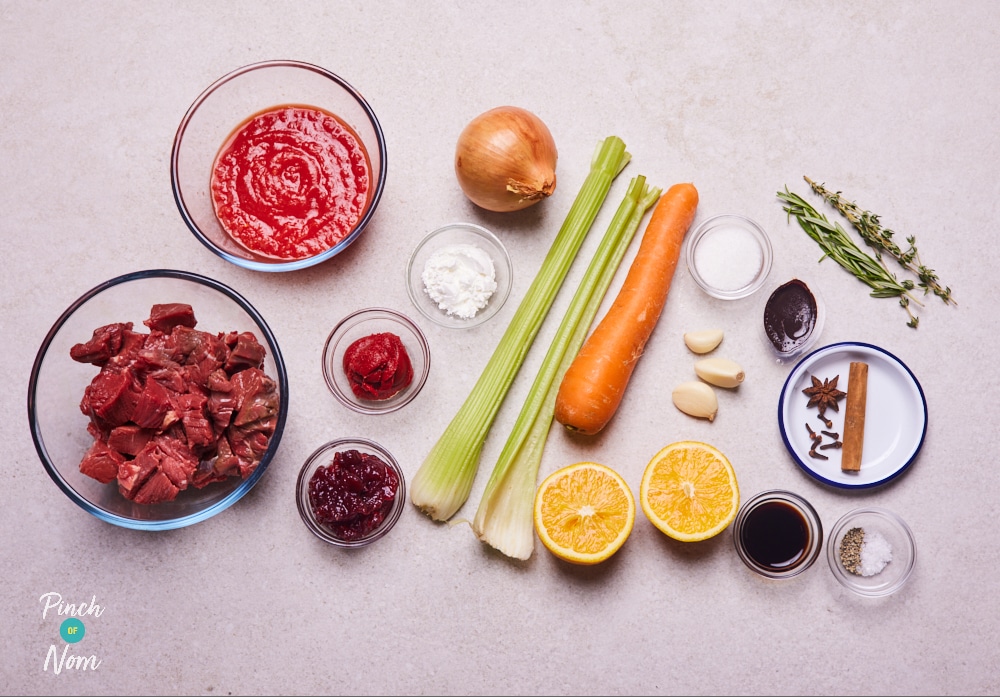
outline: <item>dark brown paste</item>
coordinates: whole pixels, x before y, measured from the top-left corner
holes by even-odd
[[[774,349],[780,353],[790,353],[807,343],[815,327],[818,313],[816,299],[805,283],[798,279],[794,279],[778,287],[771,295],[765,306],[763,319],[765,332]]]

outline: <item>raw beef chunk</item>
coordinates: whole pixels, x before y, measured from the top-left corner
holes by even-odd
[[[152,330],[164,333],[170,333],[175,326],[182,326],[192,328],[196,326],[196,321],[192,306],[187,304],[172,303],[168,304],[154,304],[151,310],[150,317],[142,322]]]

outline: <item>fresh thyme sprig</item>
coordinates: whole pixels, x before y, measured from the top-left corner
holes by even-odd
[[[916,275],[919,280],[918,285],[924,289],[924,294],[932,292],[939,297],[947,304],[958,304],[953,298],[951,288],[942,286],[936,273],[922,263],[916,248],[914,236],[905,237],[910,248],[904,253],[893,239],[894,231],[883,227],[877,215],[869,211],[863,211],[855,203],[845,200],[840,192],[832,192],[823,185],[815,182],[808,177],[804,177],[814,191],[847,218],[865,241],[876,253],[876,258],[881,261],[883,252],[890,254],[906,270]]]
[[[795,217],[802,228],[820,247],[825,254],[820,260],[829,257],[872,289],[870,295],[877,298],[898,298],[900,306],[905,309],[909,317],[907,326],[917,329],[919,318],[913,314],[910,304],[922,305],[911,293],[916,284],[910,280],[897,280],[880,261],[861,250],[838,223],[830,221],[800,196],[789,191],[786,187],[784,192],[777,192],[777,197],[785,203],[783,209],[791,216]]]

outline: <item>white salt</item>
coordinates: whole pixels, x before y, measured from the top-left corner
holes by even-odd
[[[707,284],[717,289],[725,291],[736,291],[749,285],[760,271],[763,261],[763,254],[759,243],[752,233],[740,227],[731,226],[717,228],[707,233],[699,242],[695,253],[694,262],[699,274]]]
[[[860,551],[860,561],[858,567],[859,574],[866,577],[880,573],[892,559],[892,548],[890,543],[883,535],[876,531],[865,531]]]

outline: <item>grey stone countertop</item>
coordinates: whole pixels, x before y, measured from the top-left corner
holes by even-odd
[[[0,690],[3,694],[997,694],[1000,690],[1000,603],[993,574],[1000,566],[994,432],[999,422],[995,254],[1000,151],[1000,4],[993,2],[613,2],[169,2],[5,2],[0,3],[0,244],[4,257],[0,331],[6,344],[0,414],[7,450],[0,464],[4,635]],[[550,340],[630,178],[638,173],[660,187],[693,181],[701,196],[694,226],[716,214],[738,213],[759,222],[774,244],[773,266],[763,290],[743,300],[720,301],[701,292],[681,258],[661,317],[613,421],[593,439],[551,429],[538,477],[577,461],[597,461],[618,470],[637,496],[645,464],[663,445],[684,439],[711,443],[732,460],[743,501],[768,488],[788,489],[811,501],[827,531],[853,507],[882,506],[900,515],[914,531],[918,558],[905,587],[884,599],[855,596],[838,584],[824,557],[795,579],[778,582],[756,576],[737,557],[731,527],[706,542],[682,543],[666,537],[638,510],[633,532],[618,554],[592,568],[564,564],[538,542],[528,561],[510,560],[479,541],[468,525]],[[46,474],[33,444],[25,407],[32,364],[49,328],[76,298],[109,278],[152,267],[182,269],[217,279],[244,295],[268,321],[288,365],[291,407],[279,451],[252,492],[221,514],[182,529],[149,533],[107,524],[74,504]],[[244,270],[210,253],[186,228],[171,193],[170,151],[180,120],[202,89],[239,66],[282,57],[323,66],[355,85],[376,112],[387,142],[388,181],[371,226],[346,252],[309,269],[277,274]],[[488,434],[470,497],[450,525],[435,523],[409,503],[391,534],[363,550],[335,550],[308,533],[294,498],[297,470],[318,445],[341,435],[373,438],[394,453],[409,480],[468,393],[523,298],[586,175],[596,144],[610,134],[623,138],[633,158],[612,189]],[[825,302],[826,320],[817,346],[849,341],[875,345],[898,357],[920,382],[929,415],[923,447],[907,471],[884,486],[855,490],[826,485],[799,468],[784,445],[778,420],[778,397],[795,364],[776,362],[761,335],[761,311],[769,290],[794,277],[807,279]],[[952,288],[957,307],[921,294],[916,331],[895,299],[876,299],[787,217],[775,193],[787,187],[835,217],[803,180],[808,175],[878,215],[900,244],[915,236],[921,260]],[[428,381],[413,403],[389,415],[359,415],[334,400],[321,377],[320,356],[329,330],[346,314],[369,305],[393,308],[419,320],[433,355]],[[511,297],[497,315],[474,329],[454,330],[423,320],[408,298],[403,268],[425,233],[454,220],[482,224],[504,241],[514,266]],[[548,199],[519,213],[491,213],[470,204],[455,181],[453,157],[458,134],[475,115],[500,104],[527,107],[547,124],[558,147],[557,188]],[[720,412],[714,422],[688,417],[671,404],[672,387],[695,376],[683,332],[723,327],[725,356],[741,362],[748,377],[737,390],[719,390]],[[85,639],[67,645],[59,631],[70,605],[84,614]],[[608,306],[639,244],[636,236],[601,310]],[[67,647],[72,660],[57,673],[53,658]]]

